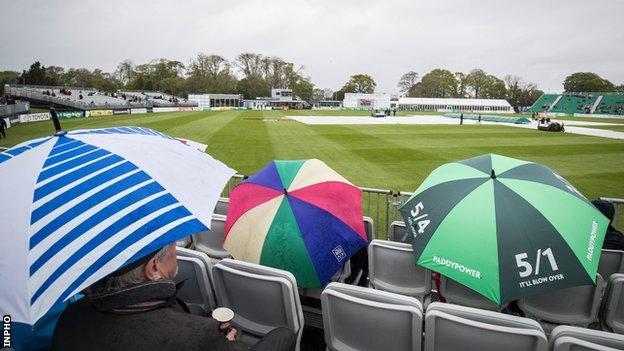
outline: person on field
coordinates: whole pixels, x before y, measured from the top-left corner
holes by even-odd
[[[478,122],[477,122],[480,126],[481,124],[481,114],[479,114],[478,117]]]
[[[460,115],[460,125],[463,125],[463,121],[464,117],[462,112]]]
[[[257,344],[250,348],[235,340],[237,331],[230,328],[226,335],[216,320],[205,316],[191,314],[185,303],[176,298],[177,287],[172,278],[177,274],[177,258],[174,242],[115,272],[89,287],[85,292],[85,297],[70,305],[64,310],[59,318],[54,331],[52,345],[52,350],[228,350],[295,350],[295,334],[287,328],[276,328],[263,337]]]
[[[6,131],[7,126],[6,122],[4,118],[0,118],[0,133],[1,137],[0,138],[6,138],[6,134],[5,129]]]
[[[595,200],[591,202],[602,214],[610,220],[605,237],[603,244],[603,249],[619,250],[624,250],[624,235],[619,231],[613,227],[613,222],[615,214],[615,209],[612,203],[608,201],[604,200]]]

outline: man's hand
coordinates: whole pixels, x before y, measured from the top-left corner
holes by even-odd
[[[236,340],[237,330],[233,328],[232,327],[228,333],[227,332],[226,338],[230,341],[232,342]]]

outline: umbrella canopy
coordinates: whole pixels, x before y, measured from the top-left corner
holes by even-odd
[[[217,199],[234,170],[197,149],[151,129],[135,127],[121,127],[104,129],[71,131],[64,135],[43,138],[18,145],[0,154],[0,183],[11,201],[0,201],[0,238],[3,253],[0,262],[0,311],[12,315],[14,321],[33,325],[55,302],[63,301],[114,271],[177,239],[208,229]]]
[[[400,210],[413,245],[416,264],[438,272],[476,291],[500,305],[529,295],[575,286],[594,284],[604,235],[609,222],[583,195],[561,176],[545,166],[493,154],[489,154],[444,165],[433,171]]]
[[[234,258],[286,270],[293,273],[300,287],[318,288],[324,286],[355,252],[366,246],[367,240],[362,218],[361,191],[318,159],[294,161],[273,161],[245,182],[236,186],[231,194],[226,223],[224,248],[230,252]]]

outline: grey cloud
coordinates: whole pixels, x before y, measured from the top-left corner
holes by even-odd
[[[415,70],[422,74],[434,68],[446,68],[452,71],[466,71],[478,67],[498,76],[517,74],[548,91],[561,91],[563,78],[574,71],[594,71],[617,84],[624,84],[624,29],[621,25],[624,2],[619,0],[591,1],[574,0],[528,1],[403,0],[399,1],[346,0],[342,1],[263,0],[207,1],[194,0],[120,1],[0,0],[4,28],[10,28],[9,40],[0,42],[0,69],[22,70],[36,59],[47,65],[95,68],[111,71],[122,59],[129,58],[138,63],[161,57],[187,62],[199,52],[217,53],[232,59],[239,53],[248,51],[283,57],[306,67],[305,71],[319,87],[338,88],[353,73],[370,73],[376,80],[380,91],[395,92],[398,79],[404,72]]]

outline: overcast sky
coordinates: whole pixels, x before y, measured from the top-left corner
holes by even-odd
[[[435,68],[445,68],[454,72],[480,68],[501,78],[507,74],[516,74],[548,91],[561,91],[563,79],[569,74],[578,71],[595,72],[617,84],[624,84],[624,0],[591,0],[410,0],[388,1],[352,0],[220,0],[155,0],[145,1],[123,0],[0,0],[2,37],[0,41],[0,70],[23,70],[37,59],[47,66],[99,68],[112,72],[120,61],[129,57],[134,63],[145,63],[155,58],[176,59],[186,63],[199,52],[219,54],[233,60],[240,52],[254,52],[283,58],[305,67],[305,72],[319,88],[338,88],[354,73],[369,73],[376,80],[378,91],[395,93],[398,79],[404,73],[413,69],[422,75]]]

